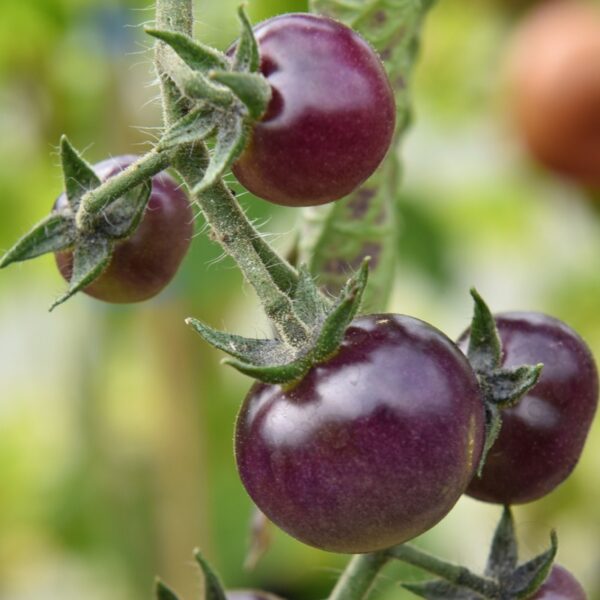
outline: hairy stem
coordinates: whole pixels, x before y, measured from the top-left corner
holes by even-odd
[[[108,179],[98,187],[88,192],[83,196],[77,216],[77,226],[83,230],[93,227],[94,217],[111,203],[131,189],[168,167],[172,159],[172,151],[154,149],[145,155],[118,174]]]
[[[307,342],[308,334],[305,326],[295,314],[290,297],[296,286],[298,277],[296,271],[270,247],[248,220],[233,194],[223,182],[219,181],[207,191],[197,194],[194,198],[212,229],[213,237],[236,262],[247,280],[255,289],[268,317],[272,320],[280,336],[293,346],[300,347]],[[156,52],[157,69],[161,83],[165,125],[169,126],[189,110],[189,103],[181,95],[169,73],[178,69],[178,59],[168,47],[159,41]],[[193,27],[192,0],[156,0],[156,28],[191,35]],[[181,175],[190,190],[201,180],[208,161],[208,150],[202,142],[192,145],[180,147],[175,154],[173,164]]]
[[[385,552],[375,552],[377,553],[358,555],[354,556],[339,579],[328,600],[363,600],[371,589],[380,570],[386,563],[389,559]]]

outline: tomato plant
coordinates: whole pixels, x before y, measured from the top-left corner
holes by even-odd
[[[109,265],[99,278],[83,290],[87,294],[101,300],[116,303],[126,303],[143,301],[156,295],[167,285],[174,276],[187,251],[193,235],[193,213],[186,194],[171,176],[163,172],[152,177],[152,188],[146,209],[140,224],[132,236],[117,243]],[[108,159],[95,165],[94,169],[100,180],[107,180],[134,163],[137,157],[126,155]],[[73,254],[67,250],[55,253],[58,269],[65,279],[70,281],[73,265]],[[67,197],[63,192],[56,201],[53,209],[58,210],[67,206]]]
[[[236,456],[242,483],[261,510],[281,528],[306,543],[332,551],[362,553],[379,549],[411,539],[434,525],[452,508],[470,481],[482,451],[484,414],[476,379],[465,357],[445,335],[426,323],[410,317],[384,314],[360,317],[352,323],[337,354],[315,367],[296,385],[288,389],[276,385],[254,384],[243,405],[236,425]]]
[[[597,6],[578,0],[564,1],[543,3],[528,15],[518,30],[512,46],[508,68],[508,77],[511,94],[511,106],[518,129],[533,156],[543,164],[553,170],[583,184],[595,187],[600,187],[600,59],[600,11]]]
[[[580,456],[596,409],[598,397],[598,375],[594,360],[587,345],[573,330],[557,319],[538,313],[515,313],[498,314],[495,318],[502,346],[502,367],[540,363],[544,365],[539,381],[515,406],[502,411],[502,424],[499,436],[488,454],[481,477],[474,477],[466,492],[477,499],[504,504],[513,504],[533,501],[549,493],[571,473]],[[468,330],[458,341],[464,351],[468,347],[469,335]]]
[[[288,206],[317,205],[341,198],[369,177],[382,160],[391,142],[395,120],[394,96],[381,60],[364,39],[351,29],[332,19],[306,14],[288,14],[269,19],[254,29],[261,56],[261,71],[271,86],[272,96],[265,116],[254,125],[249,144],[233,168],[234,174],[246,188],[259,197]]]
[[[555,564],[552,569],[548,577],[530,600],[586,600],[587,597],[581,585],[569,571],[563,567]]]

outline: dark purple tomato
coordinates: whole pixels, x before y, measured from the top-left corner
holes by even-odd
[[[226,593],[227,600],[282,600],[281,598],[272,594],[266,592],[255,590],[233,590]]]
[[[530,600],[588,600],[585,592],[580,584],[569,571],[559,565],[554,564],[548,577],[543,584],[534,595],[530,597]]]
[[[467,494],[481,500],[504,504],[517,504],[533,501],[549,493],[571,473],[580,456],[596,409],[598,394],[598,375],[594,360],[588,347],[574,331],[557,319],[538,313],[515,313],[500,314],[495,317],[503,348],[502,366],[510,367],[525,364],[543,363],[544,367],[539,381],[531,391],[522,398],[518,405],[502,412],[503,422],[499,436],[488,455],[481,478],[475,477],[468,488]],[[468,344],[468,331],[459,339],[459,345],[465,352]]]
[[[265,115],[255,126],[249,144],[233,168],[234,174],[247,189],[259,197],[287,206],[305,206],[323,204],[343,197],[368,178],[381,162],[391,142],[395,123],[395,107],[394,96],[381,60],[365,40],[345,25],[326,17],[298,13],[278,16],[260,24],[254,29],[261,56],[261,71],[272,87],[272,99]]]
[[[409,540],[432,527],[450,511],[471,480],[483,447],[484,411],[475,376],[465,356],[444,334],[425,322],[406,316],[385,314],[360,317],[352,322],[337,353],[327,361],[312,368],[294,388],[255,383],[241,408],[236,427],[236,457],[241,479],[252,499],[268,518],[291,535],[312,546],[335,552],[366,553]]]
[[[88,295],[111,303],[125,303],[138,302],[153,297],[163,289],[174,276],[187,251],[193,235],[193,213],[187,197],[175,180],[163,171],[152,178],[152,190],[145,213],[138,228],[130,238],[117,242],[110,265],[99,278],[83,290]],[[125,169],[136,160],[136,156],[127,155],[108,159],[93,166],[100,180],[105,180]],[[72,252],[58,252],[56,256],[57,266],[67,282],[71,277],[73,257]],[[58,209],[67,206],[67,199],[64,193],[55,202],[54,208]]]

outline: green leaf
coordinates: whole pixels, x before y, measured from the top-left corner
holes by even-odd
[[[157,578],[155,588],[155,600],[178,600],[178,596],[159,579]]]
[[[315,326],[323,320],[326,314],[326,311],[329,306],[327,302],[320,292],[311,274],[306,265],[300,265],[298,272],[298,282],[294,293],[293,300],[294,311],[302,321],[310,327]]]
[[[260,64],[260,58],[259,51],[254,34],[252,26],[242,5],[238,10],[238,16],[241,26],[241,33],[239,41],[237,45],[233,61],[233,70],[253,73],[258,71]]]
[[[518,557],[518,549],[512,513],[509,506],[505,506],[495,532],[488,558],[485,572],[486,576],[492,577],[500,581],[510,576],[517,565]]]
[[[368,267],[370,259],[365,257],[359,270],[350,278],[333,308],[326,318],[313,351],[312,355],[315,362],[320,362],[326,359],[337,350],[344,336],[346,329],[358,311],[362,297],[368,281]]]
[[[204,600],[227,600],[224,589],[218,577],[209,564],[202,555],[198,549],[194,553],[196,560],[204,575],[205,583],[205,591]]]
[[[482,298],[473,287],[471,293],[475,304],[473,317],[471,327],[468,351],[467,353],[472,366],[477,371],[489,371],[496,368],[500,365],[502,356],[501,343],[500,339],[493,315],[488,307]]]
[[[0,269],[12,263],[31,259],[46,253],[60,251],[72,246],[76,238],[76,230],[73,217],[70,211],[57,211],[52,213],[40,222],[29,232],[22,237],[0,260]]]
[[[169,31],[146,28],[146,33],[170,46],[187,65],[194,70],[204,72],[213,69],[225,69],[229,68],[229,62],[226,55],[209,46],[203,44],[194,40],[190,37],[184,34]]]
[[[66,136],[62,135],[60,142],[60,152],[64,181],[65,190],[69,204],[74,213],[76,213],[83,195],[90,190],[100,186],[100,180],[91,166],[82,157],[69,142]]]
[[[108,266],[112,257],[113,243],[106,238],[99,236],[93,236],[79,241],[74,250],[73,255],[73,272],[69,284],[68,291],[54,302],[50,309],[52,310],[67,300],[77,292],[85,288],[98,278]]]
[[[106,207],[102,212],[98,219],[98,231],[100,231],[112,239],[123,239],[128,237],[134,233],[138,226],[144,214],[151,193],[152,185],[151,180],[147,181],[130,190]]]
[[[258,366],[292,359],[285,351],[286,345],[276,340],[247,338],[237,335],[218,331],[193,318],[188,318],[185,322],[193,328],[208,343],[234,357],[251,364]]]
[[[509,588],[510,597],[523,599],[528,598],[533,595],[542,584],[548,576],[557,553],[558,543],[556,534],[553,530],[550,535],[551,539],[551,545],[549,549],[516,569],[511,576]]]
[[[261,74],[227,71],[212,71],[209,75],[210,79],[216,81],[230,89],[235,95],[247,108],[249,116],[256,120],[263,116],[266,111],[270,101],[272,92],[271,87],[265,78]]]
[[[247,135],[246,128],[244,124],[240,118],[234,115],[227,118],[221,124],[217,132],[215,145],[210,157],[210,162],[202,180],[193,189],[194,194],[200,193],[214,185],[217,181],[239,156],[245,147]]]
[[[432,580],[428,581],[415,583],[401,583],[402,587],[416,595],[427,600],[472,600],[481,598],[482,597],[470,591],[461,588],[443,580]]]
[[[191,143],[206,139],[214,132],[219,120],[219,114],[212,106],[206,105],[200,105],[191,110],[190,112],[176,122],[165,132],[159,143],[159,147],[164,148],[170,148],[182,144]]]

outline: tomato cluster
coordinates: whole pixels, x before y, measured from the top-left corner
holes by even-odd
[[[597,404],[598,378],[595,362],[583,340],[561,321],[536,313],[501,314],[495,319],[503,345],[503,367],[545,363],[542,377],[517,406],[506,410],[500,436],[489,454],[481,478],[475,475],[482,450],[485,426],[484,406],[475,374],[459,347],[430,325],[410,317],[395,315],[369,315],[353,321],[337,354],[314,368],[298,383],[290,387],[256,383],[250,391],[242,407],[236,426],[236,459],[243,484],[260,509],[281,528],[306,543],[331,551],[364,553],[401,543],[434,526],[454,505],[462,493],[500,504],[527,502],[547,494],[568,476],[580,456]],[[459,341],[460,348],[466,349],[468,332]]]

